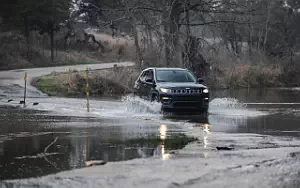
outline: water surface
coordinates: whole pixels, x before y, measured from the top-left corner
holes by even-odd
[[[0,179],[16,179],[41,176],[71,169],[86,167],[86,161],[99,160],[109,162],[120,161],[146,157],[158,157],[164,160],[168,160],[168,153],[176,149],[181,149],[188,143],[187,138],[180,140],[177,136],[209,125],[211,134],[219,132],[226,133],[253,133],[298,138],[300,134],[300,91],[296,89],[285,89],[251,90],[242,90],[231,92],[226,90],[212,91],[212,98],[208,116],[164,116],[159,113],[159,105],[147,102],[137,98],[127,97],[117,101],[103,100],[92,100],[90,114],[86,113],[85,99],[41,98],[29,98],[27,108],[23,109],[17,104],[7,104],[7,96],[2,96],[2,105],[10,105],[18,108],[0,107]],[[36,100],[40,103],[37,107],[31,104]],[[168,138],[172,142],[165,142]]]

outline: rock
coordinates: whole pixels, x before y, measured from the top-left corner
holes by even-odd
[[[34,102],[33,105],[35,106],[39,104],[38,102]]]
[[[299,158],[300,156],[300,152],[293,152],[289,154],[291,156],[289,157],[295,158]]]
[[[228,150],[226,151],[230,150],[233,150],[235,148],[229,147],[216,147],[218,151],[219,150],[226,150],[224,151]]]
[[[100,161],[97,160],[93,160],[95,161],[87,161],[85,162],[87,167],[94,166],[105,165],[107,162],[99,160]]]
[[[9,99],[8,102],[10,102],[15,101],[13,99]]]

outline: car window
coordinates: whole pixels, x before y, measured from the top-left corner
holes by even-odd
[[[159,70],[155,72],[157,73],[156,74],[157,82],[196,82],[197,80],[194,75],[190,72],[185,70]]]
[[[141,79],[139,80],[144,82],[145,81],[146,73],[148,71],[144,71],[141,75],[139,79]]]
[[[141,81],[146,82],[146,80],[151,79],[153,80],[154,79],[153,70],[148,70],[146,71],[142,74],[142,75],[140,79]]]
[[[153,70],[149,70],[148,72],[147,70],[147,76],[146,80],[149,79],[153,80],[154,79]]]

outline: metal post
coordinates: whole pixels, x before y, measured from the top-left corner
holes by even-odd
[[[86,137],[86,161],[90,160],[89,159],[89,137],[88,139],[89,135],[87,134],[89,134],[87,130]]]
[[[87,107],[87,112],[91,111],[90,110],[89,99],[89,88],[88,77],[89,79],[88,75],[89,71],[88,67],[86,67],[86,93]]]
[[[23,104],[25,108],[26,105],[26,97],[27,83],[27,72],[25,72],[24,80],[25,82],[24,95],[24,103]]]

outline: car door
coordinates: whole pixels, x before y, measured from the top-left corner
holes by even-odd
[[[146,78],[145,79],[146,73],[146,71],[143,71],[140,75],[138,79],[137,79],[135,83],[134,88],[138,96],[143,97],[144,95],[144,81]]]
[[[147,70],[145,77],[144,87],[143,90],[144,88],[145,97],[146,99],[151,100],[151,94],[153,87],[154,78],[154,74],[152,69],[148,69],[150,70]]]

